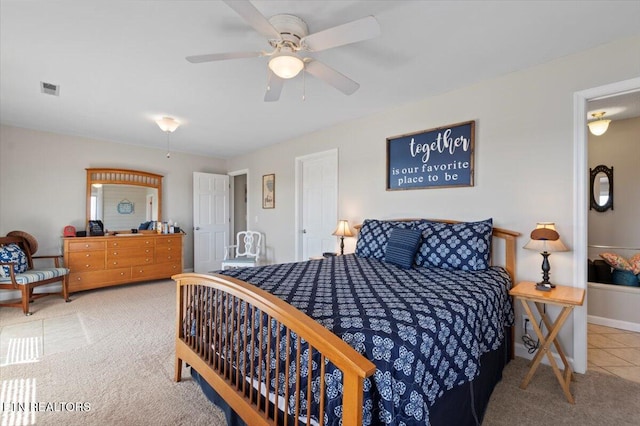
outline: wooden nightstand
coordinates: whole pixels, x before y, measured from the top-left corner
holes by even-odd
[[[531,364],[530,369],[520,386],[523,390],[527,387],[544,356],[546,354],[550,364],[560,384],[567,399],[571,404],[575,403],[569,387],[570,382],[573,376],[573,372],[557,338],[560,330],[574,308],[583,304],[585,293],[584,289],[558,285],[548,292],[536,290],[534,282],[521,282],[510,290],[510,295],[520,300],[531,322],[535,332],[540,341],[540,346]],[[543,306],[545,304],[561,306],[562,310],[553,324],[547,315]],[[530,307],[530,303],[535,306],[549,334],[544,336]],[[550,349],[553,343],[564,366],[564,375],[560,370]]]

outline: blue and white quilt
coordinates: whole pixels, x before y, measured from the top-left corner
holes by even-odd
[[[512,282],[504,268],[493,267],[480,271],[447,270],[427,267],[401,268],[377,259],[345,255],[326,259],[224,271],[219,273],[251,283],[281,298],[325,326],[377,365],[374,375],[365,381],[364,425],[392,424],[397,425],[429,425],[429,408],[448,390],[472,380],[479,374],[479,360],[484,353],[497,349],[506,337],[504,327],[513,325],[514,315],[508,294]],[[323,424],[340,424],[341,406],[329,405],[328,411],[338,416],[325,416]],[[328,393],[342,393],[338,379],[333,386],[329,376]]]

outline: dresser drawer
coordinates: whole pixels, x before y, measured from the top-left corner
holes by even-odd
[[[67,259],[66,258],[67,267],[73,272],[92,271],[105,269],[105,260],[104,251],[88,251],[86,252],[75,252],[69,253]]]
[[[156,247],[163,246],[167,246],[182,247],[182,238],[179,234],[177,235],[171,235],[167,236],[159,237],[156,238]]]
[[[105,250],[105,241],[92,241],[89,239],[81,239],[78,241],[73,241],[68,244],[70,252],[89,251]]]
[[[69,290],[72,292],[92,288],[102,287],[114,283],[123,283],[129,281],[131,278],[131,268],[119,268],[121,269],[105,270],[101,271],[77,273],[71,272],[69,279]]]
[[[154,263],[154,250],[151,246],[147,248],[111,248],[107,250],[106,259],[107,257],[106,266],[110,269],[135,265],[146,265]]]
[[[107,250],[115,248],[135,248],[150,247],[154,247],[154,239],[144,236],[138,237],[115,237],[111,239],[107,242]]]
[[[175,262],[173,263],[168,263],[145,266],[136,266],[132,267],[132,278],[135,280],[151,279],[168,278],[175,274],[182,273],[182,262]]]
[[[181,260],[182,256],[182,246],[175,246],[165,245],[156,247],[155,255],[156,263],[177,262]]]

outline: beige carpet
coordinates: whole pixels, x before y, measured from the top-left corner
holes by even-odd
[[[0,408],[0,424],[81,425],[226,425],[220,412],[209,403],[186,372],[181,383],[173,383],[175,312],[175,288],[172,280],[78,293],[72,296],[73,301],[68,304],[55,297],[37,300],[32,306],[33,315],[27,318],[16,308],[0,308],[0,399],[5,405]],[[541,366],[526,391],[518,388],[519,384],[527,369],[527,360],[517,358],[506,367],[502,381],[493,393],[483,425],[636,425],[640,416],[640,384],[595,372],[578,376],[572,387],[576,401],[575,406],[567,403],[549,366]],[[7,405],[7,401],[38,402],[40,411],[23,412]]]
[[[55,297],[41,299],[32,304],[33,316],[25,317],[18,308],[0,308],[0,341],[5,352],[13,334],[40,339],[39,356],[20,361],[22,350],[17,351],[19,356],[3,354],[0,370],[0,399],[5,403],[0,412],[0,424],[77,425],[226,425],[220,412],[209,403],[186,372],[182,382],[174,383],[175,286],[172,281],[159,282],[79,293],[72,296],[73,301],[67,304]],[[26,401],[39,402],[38,409],[46,410],[54,408],[59,411],[24,412],[7,407],[7,401]],[[62,332],[51,329],[56,323],[65,328]],[[39,337],[37,329],[43,330]],[[6,366],[8,358],[12,363]]]

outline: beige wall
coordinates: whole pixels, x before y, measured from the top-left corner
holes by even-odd
[[[39,241],[39,254],[56,254],[62,251],[61,238],[63,227],[69,224],[84,230],[86,167],[107,167],[137,169],[163,175],[163,218],[178,222],[187,233],[185,238],[184,261],[186,269],[193,269],[193,247],[192,228],[193,224],[192,203],[193,172],[226,173],[227,168],[224,160],[175,152],[167,160],[165,151],[71,136],[7,126],[0,126],[0,236],[12,230],[23,230],[33,234]]]
[[[573,211],[574,171],[573,160],[574,92],[640,76],[640,37],[615,43],[428,99],[288,141],[229,161],[229,170],[250,169],[250,226],[266,233],[270,261],[283,262],[294,260],[295,216],[295,157],[335,148],[339,149],[339,216],[355,224],[366,218],[423,217],[474,220],[493,217],[496,225],[528,234],[538,221],[555,221],[564,242],[571,248],[573,237]],[[475,186],[467,188],[437,189],[387,192],[385,188],[386,137],[467,121],[476,120]],[[523,236],[518,244],[517,264],[519,280],[536,280],[540,278],[541,254],[519,248],[528,241]],[[572,252],[552,254],[552,280],[561,284],[573,284]],[[276,173],[276,208],[268,211],[260,208],[260,178],[267,173]],[[573,335],[572,324],[567,324],[561,335],[566,348],[572,353]],[[353,251],[354,239],[345,239],[346,251]]]
[[[589,244],[640,248],[640,227],[637,222],[640,212],[640,118],[634,118],[610,122],[609,128],[605,134],[600,136],[589,135],[589,167],[593,168],[601,164],[614,168],[614,209],[605,212],[589,211]],[[590,252],[590,258],[595,259],[599,258],[596,253]],[[630,253],[619,252],[625,256]]]
[[[170,161],[163,157],[165,152],[3,126],[0,131],[0,234],[15,229],[31,230],[41,242],[44,251],[60,252],[59,234],[65,224],[82,225],[84,217],[84,168],[102,166],[135,168],[163,174],[165,178],[163,216],[177,221],[189,232],[192,226],[191,195],[193,171],[218,173],[233,170],[249,169],[248,227],[266,233],[268,258],[270,262],[294,261],[295,214],[294,203],[295,157],[337,148],[339,152],[339,216],[355,224],[366,218],[424,217],[472,220],[494,217],[495,225],[528,234],[537,221],[554,221],[564,241],[570,248],[573,240],[573,207],[574,175],[573,160],[574,92],[640,76],[640,36],[607,45],[532,68],[340,125],[229,160],[226,165],[222,160],[174,153]],[[386,137],[470,120],[476,120],[475,187],[387,192],[385,188]],[[520,248],[527,240],[522,236],[517,255],[518,279],[534,280],[540,277],[541,255]],[[573,285],[572,253],[554,253],[551,259],[553,281]],[[261,209],[261,176],[269,173],[276,173],[276,209]],[[573,330],[570,322],[560,335],[570,355],[573,347]],[[187,267],[192,267],[192,238],[186,240],[185,256]],[[353,251],[355,239],[345,239],[346,251]]]
[[[640,118],[612,121],[605,135],[598,136],[589,135],[589,167],[593,168],[600,164],[614,168],[614,209],[603,212],[589,209],[588,220],[588,245],[597,245],[625,247],[630,249],[614,249],[588,248],[589,258],[593,260],[600,259],[599,252],[613,252],[628,258],[640,251],[640,226],[638,222],[640,207]],[[640,331],[640,288],[620,286],[590,284],[589,289],[588,309],[589,321],[599,324],[636,331]]]

